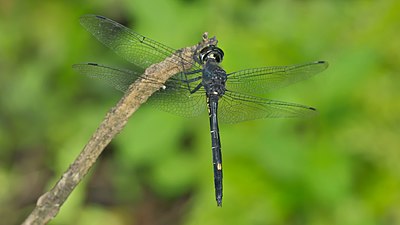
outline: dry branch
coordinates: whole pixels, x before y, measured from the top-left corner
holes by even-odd
[[[117,105],[111,109],[76,159],[70,166],[53,188],[39,197],[35,208],[23,223],[24,225],[39,224],[46,224],[57,215],[61,206],[93,165],[101,153],[116,135],[123,129],[131,115],[155,92],[161,88],[163,83],[173,75],[180,72],[194,63],[193,56],[198,50],[217,42],[215,38],[208,38],[207,33],[205,33],[201,42],[195,46],[183,48],[163,61],[153,65],[146,69],[142,77],[149,80],[158,80],[160,85],[148,82],[143,82],[143,79],[139,79],[132,84]]]

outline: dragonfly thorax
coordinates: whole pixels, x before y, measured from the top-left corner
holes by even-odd
[[[224,69],[221,68],[216,60],[212,58],[209,58],[203,67],[202,80],[202,84],[206,91],[207,95],[217,95],[221,97],[225,92],[225,84],[227,80],[227,75]]]
[[[201,50],[198,57],[200,61],[203,65],[202,84],[208,96],[213,95],[222,96],[225,92],[225,85],[227,78],[226,72],[218,64],[222,62],[224,54],[222,50],[214,45],[211,45],[206,47]]]

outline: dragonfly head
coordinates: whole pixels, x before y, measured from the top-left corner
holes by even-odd
[[[199,58],[200,62],[204,63],[209,59],[213,59],[218,63],[222,62],[224,54],[224,52],[219,48],[214,45],[209,45],[201,50],[199,54]]]

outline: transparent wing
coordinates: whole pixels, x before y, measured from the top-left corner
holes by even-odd
[[[316,109],[308,106],[280,101],[271,100],[247,95],[235,92],[227,91],[224,96],[220,99],[219,104],[219,118],[222,123],[235,123],[248,120],[267,118],[294,117],[306,117],[311,116],[316,114]]]
[[[193,94],[190,94],[189,88],[193,89],[201,81],[195,82],[186,82],[188,76],[182,72],[170,78],[164,85],[166,89],[161,89],[153,94],[149,99],[148,103],[164,111],[186,117],[193,117],[203,113],[206,107],[205,98],[205,94],[203,90],[200,90]],[[85,64],[77,64],[73,65],[73,69],[79,73],[100,81],[113,87],[123,92],[127,91],[129,86],[137,79],[140,77],[144,79],[143,82],[157,83],[157,85],[162,85],[158,82],[141,76],[142,72],[120,69],[94,63],[89,63]],[[190,77],[199,76],[199,74],[191,74]]]
[[[94,63],[88,63],[86,64],[75,64],[72,66],[74,70],[81,74],[100,81],[106,84],[115,88],[120,91],[124,92],[128,89],[129,85],[133,83],[137,78],[139,78],[142,73],[138,71],[134,71],[114,68],[107,66]]]
[[[180,88],[173,88],[175,84],[173,85],[167,83],[167,89],[162,89],[154,93],[154,94],[149,100],[149,104],[153,105],[157,108],[170,113],[188,118],[194,117],[200,115],[205,111],[206,107],[206,101],[205,92],[200,90],[192,94],[186,89]]]
[[[176,52],[175,50],[158,42],[141,35],[122,25],[112,20],[102,16],[94,15],[85,15],[80,18],[81,25],[105,45],[117,53],[119,56],[141,68],[145,69],[151,65],[162,61],[169,56]]]
[[[328,63],[324,61],[316,61],[316,62],[287,66],[278,66],[249,69],[242,70],[228,74],[228,79],[225,87],[229,90],[245,93],[260,94],[265,93],[273,89],[283,87],[291,84],[308,78],[315,75],[320,72],[324,70],[328,67]]]

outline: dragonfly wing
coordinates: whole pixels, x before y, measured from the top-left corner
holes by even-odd
[[[149,103],[155,107],[167,112],[184,117],[189,118],[197,116],[201,114],[205,111],[206,107],[206,99],[204,91],[198,91],[192,94],[185,88],[175,88],[175,84],[167,83],[172,81],[167,81],[166,85],[166,89],[162,89],[154,93],[150,99]]]
[[[287,66],[277,66],[267,67],[248,69],[242,70],[228,74],[228,78],[226,86],[228,90],[246,93],[258,94],[262,94],[267,92],[273,89],[283,87],[291,84],[308,78],[315,75],[320,72],[324,70],[328,67],[328,63],[325,61],[316,61],[316,62]]]
[[[293,117],[307,117],[315,115],[317,113],[315,108],[299,104],[273,100],[266,99],[258,97],[247,95],[236,92],[227,91],[224,96],[220,99],[219,104],[219,117],[221,122],[226,123],[235,123],[243,121],[250,120],[266,118],[279,118],[284,117],[288,118]]]
[[[195,93],[191,93],[201,82],[201,70],[196,73],[192,73],[188,74],[181,72],[168,79],[164,87],[152,95],[150,104],[154,105],[155,107],[167,112],[188,118],[194,117],[199,115],[205,111],[206,107],[206,100],[204,88],[199,89]]]
[[[158,42],[141,35],[122,25],[112,20],[102,16],[94,15],[85,15],[80,18],[80,24],[101,42],[126,60],[144,69],[155,63],[160,62],[175,52],[175,50]]]
[[[74,64],[73,69],[79,73],[100,81],[115,88],[120,91],[124,92],[128,89],[129,85],[133,83],[142,73],[138,71],[134,71],[114,68],[107,66],[94,63],[87,63],[85,64]]]
[[[164,85],[165,88],[163,88],[153,94],[149,99],[148,103],[164,111],[186,117],[192,117],[201,114],[205,109],[205,93],[200,90],[191,95],[189,89],[193,89],[200,81],[196,82],[184,82],[189,78],[183,73],[179,73],[170,78]],[[134,81],[140,77],[143,79],[143,82],[150,82],[161,86],[162,84],[154,80],[150,80],[145,77],[141,77],[142,72],[128,70],[124,69],[114,68],[107,66],[94,63],[89,63],[85,64],[77,64],[73,65],[73,69],[79,73],[100,81],[115,88],[120,91],[124,92],[128,90],[128,88]],[[189,75],[193,78],[196,74]]]

